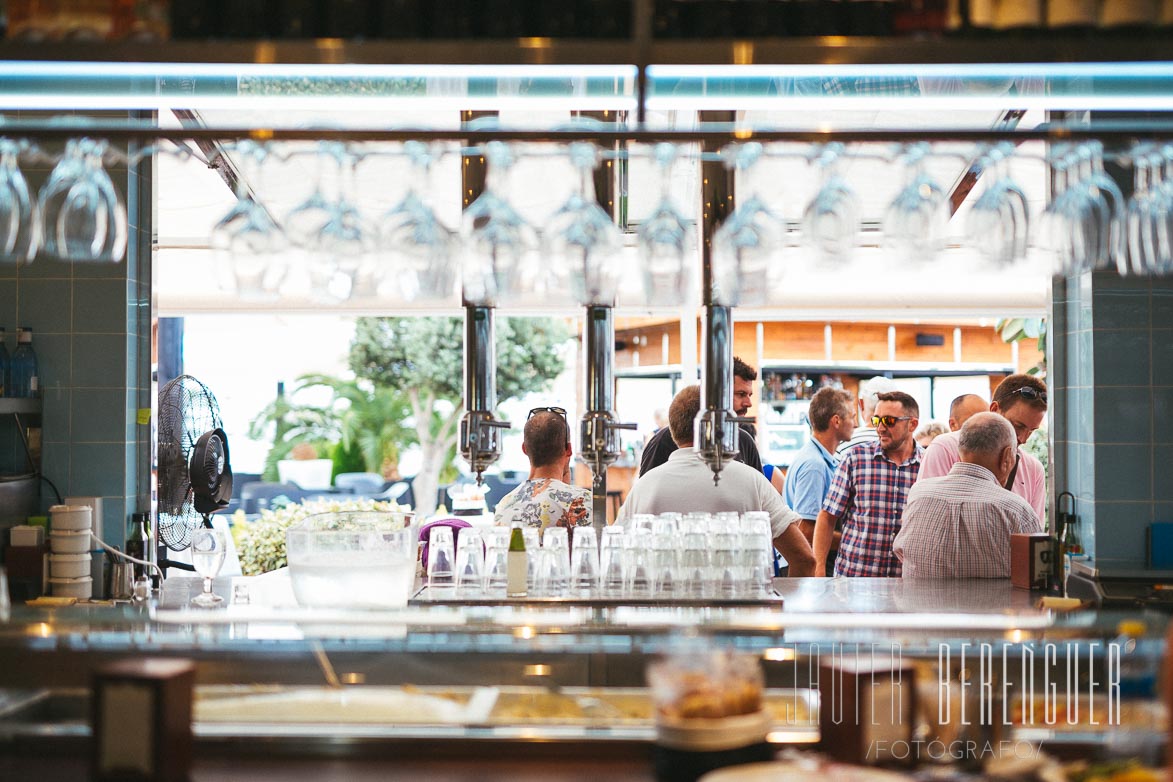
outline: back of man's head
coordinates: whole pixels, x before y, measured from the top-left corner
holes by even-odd
[[[557,463],[565,454],[570,435],[568,423],[564,417],[552,411],[537,412],[527,420],[523,430],[523,442],[526,453],[533,467],[546,467]]]
[[[973,463],[982,463],[989,459],[993,459],[1002,453],[1004,449],[1017,447],[1015,431],[1008,421],[1000,415],[990,412],[982,412],[974,415],[968,419],[959,431],[959,450],[962,461]]]
[[[680,447],[692,445],[694,437],[694,422],[700,410],[700,385],[691,385],[678,392],[671,403],[669,410],[669,427],[674,442]]]
[[[734,356],[733,361],[733,376],[740,379],[751,382],[757,380],[758,374],[756,370],[738,357]]]
[[[1045,383],[1032,375],[1024,374],[1013,374],[1004,379],[995,390],[992,401],[998,404],[999,411],[1005,413],[1017,404],[1026,404],[1037,410],[1047,411],[1047,389]]]
[[[867,420],[874,412],[878,399],[879,394],[896,391],[896,385],[891,379],[881,376],[876,376],[860,383],[858,396],[862,403],[862,409],[865,426],[870,424]]]
[[[949,423],[952,431],[958,431],[968,418],[977,413],[987,411],[989,406],[981,397],[975,394],[968,393],[957,396],[951,403],[949,411]]]
[[[813,430],[820,433],[827,431],[831,424],[833,416],[838,415],[853,419],[852,400],[850,393],[842,389],[825,387],[818,390],[812,398],[808,411],[808,416]]]

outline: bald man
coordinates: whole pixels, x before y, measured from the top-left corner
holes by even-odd
[[[949,431],[954,432],[959,431],[965,422],[971,417],[977,413],[988,410],[988,405],[980,396],[966,393],[957,397],[951,402],[949,417]]]
[[[1032,507],[1026,500],[1002,487],[1016,464],[1017,438],[1013,425],[998,413],[982,412],[969,418],[958,433],[960,458],[945,476],[918,481],[908,493],[900,529],[893,542],[893,553],[902,561],[902,578],[1007,578],[1010,574],[1010,535],[1017,533],[1041,532],[1042,526]]]

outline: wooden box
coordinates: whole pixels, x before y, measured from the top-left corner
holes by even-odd
[[[189,778],[192,755],[192,693],[196,665],[189,660],[140,658],[123,660],[98,668],[93,677],[92,717],[93,739],[91,778],[95,782],[186,782]]]
[[[1019,533],[1011,535],[1011,582],[1014,587],[1024,589],[1048,589],[1053,566],[1052,558],[1055,547],[1053,538],[1047,533]]]
[[[910,765],[916,761],[912,740],[915,728],[916,685],[913,666],[901,660],[898,648],[843,645],[820,657],[818,689],[820,694],[820,749],[829,756],[848,763],[876,765]]]

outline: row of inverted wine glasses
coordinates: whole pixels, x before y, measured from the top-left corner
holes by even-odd
[[[103,156],[107,150],[107,142],[85,138],[69,140],[62,156],[35,198],[20,167],[19,157],[30,148],[27,142],[0,137],[0,262],[27,263],[39,255],[80,262],[120,262],[125,254],[127,235],[127,214],[121,196],[104,167]]]

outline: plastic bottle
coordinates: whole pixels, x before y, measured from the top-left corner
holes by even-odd
[[[523,531],[520,525],[516,525],[512,528],[507,556],[507,597],[521,597],[527,595],[527,579],[528,559]]]
[[[32,330],[27,327],[18,328],[18,346],[11,358],[9,365],[9,378],[10,396],[26,398],[39,396],[39,384],[37,358],[32,345]]]
[[[0,327],[0,397],[9,396],[10,394],[9,386],[10,360],[5,343],[6,334],[4,328]]]

